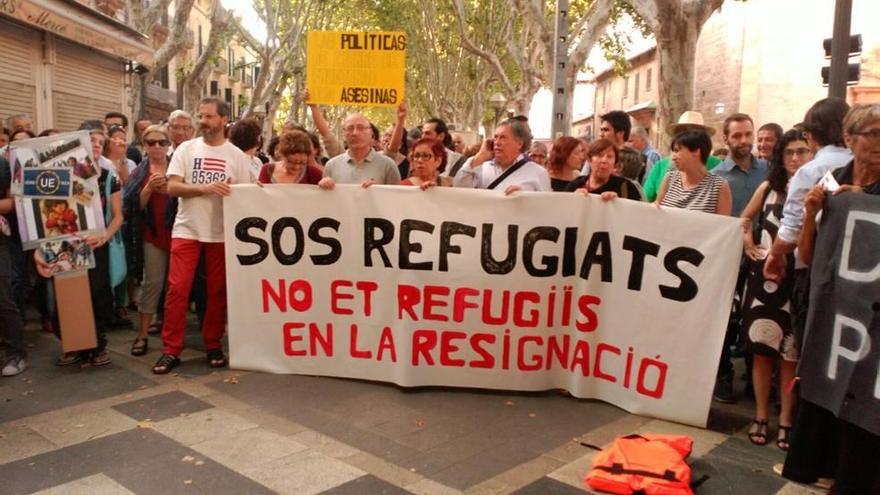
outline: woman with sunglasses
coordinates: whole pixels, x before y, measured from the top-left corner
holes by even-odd
[[[748,434],[750,442],[764,446],[768,441],[769,402],[774,364],[779,361],[779,391],[781,403],[776,444],[779,449],[788,450],[795,398],[794,393],[788,385],[794,377],[799,354],[796,347],[791,322],[790,299],[794,281],[790,276],[778,284],[766,281],[763,275],[764,262],[780,226],[789,180],[802,165],[812,160],[813,155],[802,132],[792,129],[784,134],[772,152],[772,163],[767,180],[760,184],[741,215],[744,232],[744,252],[748,266],[747,282],[742,306],[743,338],[753,356],[752,378],[756,403],[756,413]],[[793,255],[787,260],[789,272],[794,266]]]
[[[131,176],[124,193],[124,214],[129,223],[131,236],[127,250],[133,253],[134,276],[143,276],[138,307],[139,315],[138,334],[131,347],[131,355],[142,356],[148,352],[147,336],[163,290],[167,272],[171,240],[171,231],[165,220],[168,200],[166,173],[168,164],[168,149],[171,142],[165,127],[151,124],[144,132],[142,139],[146,156]]]
[[[437,185],[451,185],[451,177],[439,177],[438,170],[446,155],[446,151],[442,141],[426,138],[422,138],[415,143],[409,156],[410,168],[410,177],[401,181],[401,185],[419,186],[423,189]]]

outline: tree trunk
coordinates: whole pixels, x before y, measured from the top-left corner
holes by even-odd
[[[208,40],[205,45],[202,53],[195,62],[190,72],[185,79],[184,84],[185,91],[184,98],[184,109],[191,114],[195,115],[202,90],[213,67],[213,62],[218,56],[222,47],[229,41],[235,25],[235,21],[230,11],[226,11],[220,4],[219,0],[215,0],[215,2],[210,20],[211,26]]]
[[[167,66],[172,59],[184,49],[187,33],[187,24],[195,0],[178,0],[175,6],[174,15],[168,22],[172,28],[169,35],[161,46],[157,47],[154,56],[154,64],[149,73],[132,77],[132,86],[130,92],[129,109],[132,119],[137,119],[144,116],[144,94],[147,85],[160,70]],[[140,0],[128,0],[126,3],[129,16],[129,25],[139,31],[148,34],[153,25],[160,21],[169,4],[169,0],[160,0],[152,2],[148,8],[144,8],[144,3]]]
[[[673,13],[660,11],[659,15],[661,28],[656,39],[661,40],[658,44],[659,64],[658,84],[659,106],[659,129],[665,129],[668,124],[674,123],[683,112],[691,108],[694,100],[695,66],[696,45],[699,37],[701,26],[680,18]],[[665,132],[660,132],[660,149],[667,149],[672,138]]]
[[[129,110],[133,121],[144,116],[144,110],[143,106],[144,100],[144,94],[149,74],[137,75],[139,74],[133,74],[131,78],[131,86],[129,92]]]
[[[702,27],[711,15],[723,4],[724,0],[630,0],[631,4],[642,18],[650,25],[658,44],[657,49],[659,56],[658,92],[659,96],[659,128],[664,129],[668,124],[676,122],[681,113],[692,108],[694,102],[695,62],[696,46]],[[672,138],[664,132],[660,132],[660,149],[667,149]]]

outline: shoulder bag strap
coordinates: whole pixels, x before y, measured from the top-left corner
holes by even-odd
[[[508,177],[528,162],[528,158],[524,158],[519,161],[510,167],[490,183],[487,189],[491,190],[498,186],[502,182]]]
[[[111,191],[112,181],[116,173],[112,171],[108,171],[107,177],[105,181],[104,193],[105,201],[105,224],[109,225],[112,218]]]

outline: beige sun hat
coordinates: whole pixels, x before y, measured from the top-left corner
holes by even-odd
[[[704,124],[704,120],[702,115],[699,111],[687,110],[679,118],[677,123],[667,125],[667,133],[671,136],[675,136],[678,134],[687,130],[698,129],[705,131],[710,136],[714,135],[715,129]]]

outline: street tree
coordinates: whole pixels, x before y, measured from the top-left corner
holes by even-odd
[[[527,115],[533,97],[540,88],[549,86],[553,79],[555,35],[555,2],[547,0],[507,0],[503,5],[494,7],[503,18],[499,32],[503,34],[504,43],[495,48],[477,43],[474,38],[484,2],[473,0],[451,0],[461,35],[463,48],[484,60],[494,73],[515,112]],[[619,67],[626,47],[625,37],[608,29],[610,25],[625,14],[635,15],[634,11],[626,0],[572,0],[570,4],[569,62],[565,70],[567,109],[571,112],[577,79],[592,48],[599,42],[607,57],[616,61]]]
[[[485,61],[488,68],[492,71],[511,105],[516,113],[527,114],[529,110],[533,96],[548,81],[543,72],[545,57],[547,52],[540,39],[541,31],[518,10],[514,0],[491,0],[487,1],[467,0],[451,0],[460,36],[462,47],[467,51]]]
[[[168,11],[171,0],[157,0],[146,6],[142,0],[126,0],[127,18],[131,27],[140,32],[147,33],[152,32],[154,27],[164,23],[171,27],[170,32],[161,44],[155,47],[154,62],[149,72],[132,77],[132,84],[129,110],[132,117],[137,118],[141,116],[143,111],[142,104],[143,100],[142,95],[148,83],[153,80],[160,71],[167,66],[173,58],[185,50],[191,34],[187,29],[188,22],[195,0],[177,0],[172,16],[165,18],[164,14]]]
[[[658,88],[660,121],[666,123],[675,122],[680,114],[693,107],[696,52],[697,43],[702,27],[712,14],[722,6],[724,0],[629,0],[638,14],[651,29],[657,41],[659,60]],[[665,133],[661,135],[661,147],[667,146],[669,138]]]
[[[455,15],[449,2],[420,2],[415,0],[381,1],[362,0],[356,3],[358,11],[371,13],[367,16],[359,16],[358,20],[366,25],[351,26],[356,29],[379,29],[389,31],[402,31],[407,33],[406,98],[410,119],[416,121],[432,116],[441,116],[449,122],[456,122],[474,130],[480,124],[490,82],[495,79],[494,73],[488,68],[483,60],[464,50],[460,41]],[[497,16],[493,15],[490,3],[502,4],[497,1],[484,4],[486,16],[480,18],[480,25],[476,30],[481,42],[493,36],[500,42],[500,36],[491,29],[491,25]]]
[[[281,102],[281,94],[295,77],[300,80],[304,64],[301,42],[312,16],[321,17],[329,3],[306,0],[254,0],[254,8],[258,16],[266,27],[266,39],[258,40],[244,28],[238,27],[238,34],[244,43],[250,46],[257,55],[261,69],[254,84],[252,97],[250,103],[243,111],[243,116],[249,116],[258,108],[264,107],[266,111],[266,118],[263,123],[264,134],[269,136],[274,125],[275,115]]]
[[[214,0],[210,20],[210,30],[207,42],[204,46],[202,52],[195,61],[190,69],[183,74],[184,100],[184,109],[191,113],[195,112],[204,87],[209,75],[219,60],[221,49],[227,45],[236,31],[235,27],[237,23],[232,12],[223,8],[219,0]]]

